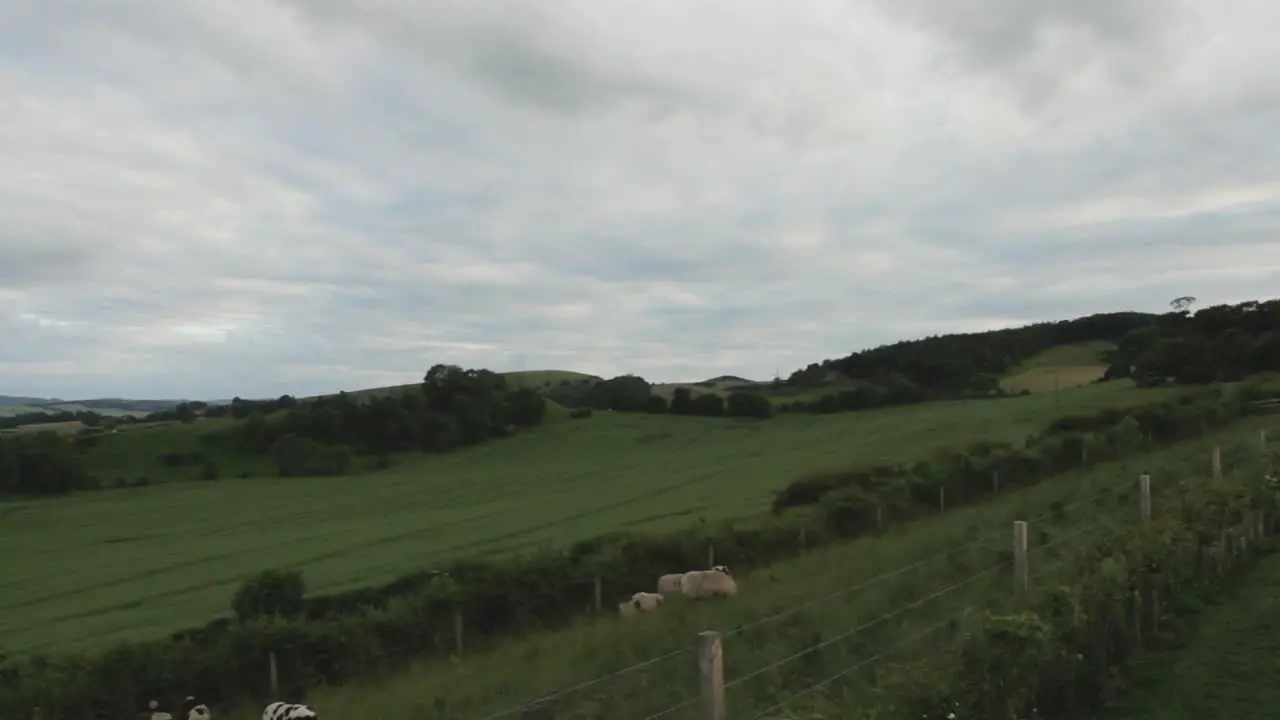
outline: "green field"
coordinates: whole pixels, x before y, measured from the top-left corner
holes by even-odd
[[[1147,657],[1139,668],[1129,693],[1121,699],[1122,708],[1111,715],[1116,720],[1202,720],[1208,718],[1258,718],[1275,716],[1280,703],[1280,665],[1274,661],[1280,650],[1280,554],[1271,554],[1249,571],[1237,592],[1220,605],[1207,607],[1195,621],[1188,646]]]
[[[104,647],[125,640],[158,636],[226,614],[233,589],[249,574],[274,565],[303,567],[312,591],[331,591],[367,585],[462,556],[490,555],[571,541],[621,529],[660,530],[690,526],[698,521],[749,516],[766,510],[773,491],[808,471],[917,459],[937,450],[983,439],[1017,442],[1040,429],[1057,414],[1052,395],[929,404],[829,416],[796,414],[761,422],[600,412],[587,420],[554,422],[514,437],[446,455],[401,457],[391,470],[345,478],[231,478],[214,483],[175,483],[0,505],[0,557],[18,559],[0,577],[0,645],[11,651]],[[223,420],[206,420],[189,425],[173,424],[113,436],[94,449],[94,464],[138,472],[161,451],[201,448],[200,433],[215,431]],[[1135,390],[1122,381],[1062,392],[1060,413],[1145,404],[1167,398],[1171,390]],[[244,468],[263,459],[243,458]]]
[[[1029,359],[1010,371],[1000,384],[1007,391],[1051,392],[1056,388],[1068,388],[1088,384],[1102,377],[1107,365],[1100,359],[1103,353],[1116,347],[1111,342],[1081,342],[1052,348]]]
[[[370,715],[388,720],[434,717],[483,718],[654,658],[664,658],[596,684],[569,691],[551,702],[552,717],[608,717],[614,720],[639,720],[697,695],[696,633],[710,629],[723,632],[729,716],[751,718],[781,702],[793,705],[791,713],[774,712],[763,717],[796,719],[866,717],[851,710],[873,696],[843,678],[824,692],[798,697],[798,691],[860,662],[885,663],[925,653],[966,630],[966,613],[1007,609],[1012,576],[1003,553],[1010,546],[1012,520],[1029,520],[1032,585],[1071,581],[1070,550],[1130,527],[1138,515],[1136,480],[1141,471],[1153,474],[1153,511],[1157,515],[1180,512],[1172,490],[1179,481],[1208,481],[1210,448],[1222,445],[1225,474],[1252,477],[1258,470],[1256,437],[1259,428],[1280,429],[1280,417],[1247,419],[1212,435],[1156,452],[1062,476],[985,502],[910,524],[879,538],[866,538],[813,551],[798,559],[738,574],[741,593],[733,600],[692,605],[675,599],[657,613],[623,621],[610,616],[583,620],[564,630],[536,634],[456,658],[424,662],[396,676],[311,691],[307,701],[335,716]],[[701,718],[695,705],[668,717]],[[1238,714],[1202,714],[1195,717],[1262,717],[1242,712]],[[229,713],[250,720],[257,708]],[[798,658],[821,642],[825,646]]]

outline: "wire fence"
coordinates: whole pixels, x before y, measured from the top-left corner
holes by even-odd
[[[763,718],[797,700],[828,689],[907,646],[925,640],[944,642],[942,629],[958,630],[967,616],[1008,606],[1012,588],[1006,585],[995,592],[980,581],[996,577],[1019,562],[1016,551],[1011,552],[1007,526],[932,555],[716,633],[721,651],[733,658],[720,694],[746,693],[758,683],[762,688],[750,702],[736,703],[740,708],[766,708],[746,717]],[[1034,530],[1022,562],[1029,564],[1027,576],[1041,582],[1066,578],[1074,558],[1138,520],[1142,485],[1135,475],[1109,482],[1067,502],[1053,501],[1043,512],[1022,514]],[[682,661],[681,668],[664,673],[662,680],[640,683],[652,690],[643,699],[655,703],[659,696],[674,697],[674,701],[647,711],[629,708],[598,716],[642,720],[688,717],[706,698],[706,689]],[[632,674],[642,674],[669,660],[694,656],[696,649],[687,639],[683,646],[488,715],[483,720],[511,717],[538,718],[537,708],[551,706],[569,696]],[[849,627],[846,619],[858,613],[839,609],[846,626],[837,630],[813,622],[790,636],[781,631],[772,635],[755,637],[762,629],[784,624],[813,609],[876,590],[881,607],[893,605],[895,609]],[[1184,481],[1234,471],[1235,455],[1216,452],[1204,469],[1152,468],[1158,480],[1147,487],[1151,498],[1165,497],[1185,487]],[[894,583],[952,558],[952,564],[931,574],[942,581],[933,590],[902,599],[902,593],[920,583]],[[955,581],[944,577],[975,562],[953,559],[972,551],[976,558],[1001,557]],[[800,644],[777,657],[751,643],[757,640],[776,655],[780,646]],[[960,595],[972,585],[979,591],[948,604],[942,599]],[[937,601],[941,605],[925,613],[920,612]],[[787,668],[804,665],[802,671],[791,673]],[[818,662],[807,664],[807,659],[826,655]],[[859,639],[881,629],[878,637]],[[774,694],[766,704],[760,696]],[[1070,521],[1087,508],[1088,514]]]

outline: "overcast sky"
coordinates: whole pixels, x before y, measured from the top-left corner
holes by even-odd
[[[1280,4],[1267,0],[883,0],[879,2],[750,0],[139,0],[127,3],[0,2],[0,394],[204,398],[316,393],[417,381],[437,361],[499,370],[561,368],[607,375],[635,372],[655,381],[692,380],[725,373],[761,378],[888,341],[1127,309],[1163,311],[1174,296],[1193,294],[1204,304],[1270,297],[1280,285],[1280,44]]]

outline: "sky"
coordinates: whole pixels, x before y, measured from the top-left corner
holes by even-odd
[[[884,342],[1122,310],[1165,311],[1173,298],[1192,294],[1203,305],[1271,297],[1280,285],[1280,43],[1280,4],[1264,0],[804,0],[275,0],[136,0],[125,3],[0,2],[0,394],[52,397],[212,398],[308,395],[418,381],[435,362],[506,371],[556,368],[669,382],[732,374],[761,379]]]

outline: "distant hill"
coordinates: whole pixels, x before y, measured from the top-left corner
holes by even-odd
[[[171,410],[184,401],[177,399],[142,400],[118,398],[98,398],[78,400],[66,400],[58,398],[42,398],[0,395],[0,416],[8,416],[40,412],[46,413],[92,411],[103,415],[142,414]]]

